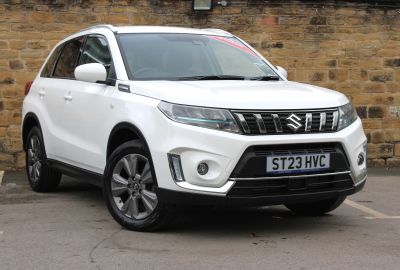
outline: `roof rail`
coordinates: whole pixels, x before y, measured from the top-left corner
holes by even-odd
[[[94,25],[84,29],[82,31],[93,29],[100,28],[105,28],[109,29],[114,32],[117,32],[117,30],[113,25],[109,24],[97,24],[99,25]]]

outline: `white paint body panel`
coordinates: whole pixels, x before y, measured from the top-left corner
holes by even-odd
[[[295,109],[326,108],[337,107],[345,104],[349,101],[343,94],[319,87],[294,82],[284,81],[223,81],[139,81],[131,82],[131,92],[137,94],[154,98],[174,103],[189,105],[220,108],[255,110],[267,110]]]
[[[316,109],[338,107],[349,102],[343,94],[319,87],[286,81],[223,81],[129,81],[114,33],[106,28],[98,28],[84,31],[66,38],[70,39],[85,34],[100,34],[105,36],[108,40],[119,81],[115,87],[73,80],[46,78],[37,76],[23,104],[23,118],[28,113],[34,113],[40,121],[48,157],[96,173],[103,174],[106,163],[106,155],[108,140],[113,127],[122,122],[127,122],[137,127],[146,139],[152,157],[159,187],[172,190],[210,194],[222,196],[227,192],[227,180],[246,148],[253,145],[267,145],[328,142],[341,142],[350,161],[353,178],[357,177],[366,166],[357,166],[357,156],[362,150],[366,140],[360,119],[341,131],[333,133],[281,135],[249,136],[224,132],[182,124],[169,120],[157,107],[161,100],[181,104],[220,108],[256,110],[301,109]],[[187,182],[183,185],[176,184],[172,178],[168,162],[167,152],[181,155],[183,171]],[[185,32],[200,34],[218,33],[218,31],[169,28],[128,27],[115,29],[120,32]],[[207,161],[210,165],[210,173],[205,176],[200,176],[195,169],[201,161]],[[131,93],[122,92],[117,89],[119,82],[130,85]],[[38,92],[46,92],[41,97]],[[229,35],[222,31],[220,35]]]

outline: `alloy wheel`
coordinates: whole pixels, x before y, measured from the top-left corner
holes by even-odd
[[[158,201],[155,191],[155,185],[151,170],[149,161],[145,156],[138,154],[128,154],[119,160],[114,167],[111,182],[111,190],[114,201],[119,210],[127,217],[135,219],[143,219],[149,216],[153,212],[157,205]]]
[[[30,139],[28,145],[27,156],[28,154],[28,170],[30,179],[32,182],[36,182],[40,179],[42,163],[42,154],[40,142],[39,138],[35,135],[33,135]]]

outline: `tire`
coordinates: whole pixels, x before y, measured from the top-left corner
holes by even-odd
[[[285,206],[289,209],[295,213],[299,215],[310,216],[320,216],[334,210],[341,205],[346,198],[346,196],[340,196],[334,198],[317,201],[308,203],[292,204],[286,204]]]
[[[31,187],[33,191],[40,192],[48,192],[55,191],[59,185],[61,178],[62,174],[47,166],[47,159],[44,146],[43,137],[41,131],[38,127],[33,127],[30,131],[27,137],[26,146],[26,171],[28,180]]]
[[[163,228],[169,221],[171,217],[171,210],[157,199],[156,191],[157,183],[151,158],[143,143],[138,140],[133,140],[120,145],[110,156],[107,162],[104,178],[103,192],[105,201],[108,209],[113,218],[122,226],[129,230],[138,231],[154,231]]]

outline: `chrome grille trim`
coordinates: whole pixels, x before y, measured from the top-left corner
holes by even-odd
[[[282,133],[283,131],[280,120],[278,114],[271,114],[274,124],[276,132],[278,133]]]
[[[305,126],[306,124],[305,130],[306,132],[310,132],[311,131],[312,119],[312,113],[306,113],[306,122]]]
[[[257,110],[253,111],[237,110],[233,110],[231,111],[237,120],[242,131],[246,135],[263,135],[286,134],[324,133],[333,132],[337,131],[339,116],[338,108],[329,108],[327,109],[293,110],[286,110],[264,111]]]
[[[326,114],[327,113],[323,112],[321,113],[320,114],[320,122],[319,131],[323,131],[325,130],[326,120]]]
[[[267,133],[267,131],[263,120],[261,114],[254,114],[260,133],[263,134]]]
[[[334,112],[333,113],[332,127],[331,129],[332,131],[336,131],[337,130],[339,114],[338,111],[336,111]]]
[[[235,114],[239,120],[240,124],[242,127],[244,132],[246,133],[250,133],[250,130],[246,121],[243,115],[239,113],[235,113]]]

